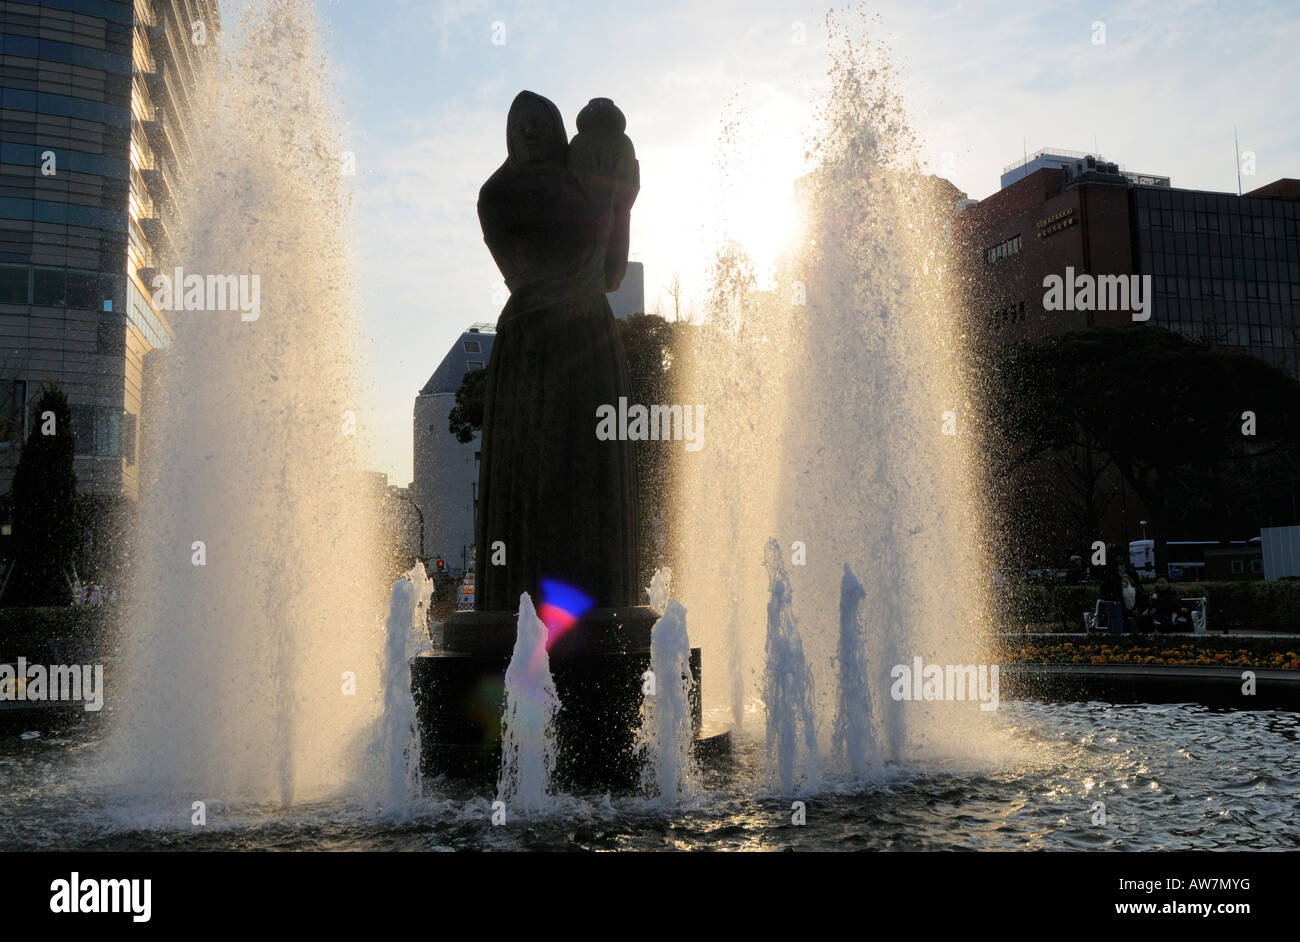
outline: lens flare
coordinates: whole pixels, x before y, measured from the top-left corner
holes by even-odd
[[[541,579],[542,604],[538,607],[538,615],[547,628],[547,649],[550,649],[556,640],[575,625],[580,617],[594,606],[594,601],[578,588],[552,579]]]

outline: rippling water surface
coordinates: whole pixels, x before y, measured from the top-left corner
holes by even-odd
[[[764,782],[762,747],[742,742],[732,757],[707,768],[703,795],[692,805],[665,813],[636,795],[559,796],[548,813],[491,825],[491,794],[439,782],[405,820],[375,818],[357,801],[339,799],[281,808],[223,803],[218,796],[206,796],[207,826],[192,826],[189,795],[166,807],[94,786],[103,746],[94,732],[83,730],[26,739],[7,732],[0,747],[0,838],[7,849],[526,850],[530,849],[905,850],[974,849],[1300,849],[1300,715],[1280,712],[1217,712],[1194,705],[1041,704],[1005,702],[998,714],[1022,752],[1017,762],[984,768],[891,768],[867,783],[829,778],[822,792],[805,797],[807,824],[791,824],[791,800],[776,797]],[[1105,802],[1105,826],[1091,823],[1095,802]]]

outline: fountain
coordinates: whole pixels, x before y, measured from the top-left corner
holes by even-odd
[[[794,794],[797,784],[803,792],[815,791],[820,784],[820,767],[815,717],[813,677],[804,655],[802,642],[793,611],[792,592],[779,545],[775,540],[769,540],[765,562],[769,572],[770,596],[768,604],[764,699],[767,715],[767,748],[769,771],[784,795]]]
[[[1279,710],[1003,700],[995,712],[962,703],[891,700],[888,677],[896,665],[979,663],[987,633],[979,526],[957,336],[952,332],[942,207],[919,172],[887,64],[872,46],[840,44],[799,198],[805,214],[768,290],[747,280],[744,252],[731,244],[718,256],[707,338],[688,354],[687,400],[708,406],[709,446],[690,455],[675,504],[683,537],[670,600],[664,571],[641,606],[626,531],[635,496],[624,484],[624,445],[590,449],[595,416],[569,402],[561,419],[511,427],[515,390],[493,391],[478,558],[482,608],[452,617],[426,652],[427,576],[418,566],[392,586],[385,622],[371,509],[354,474],[359,441],[340,432],[340,418],[358,407],[341,195],[310,3],[258,2],[220,74],[200,81],[193,105],[210,118],[190,142],[196,158],[179,238],[191,272],[261,275],[261,316],[179,312],[156,424],[142,425],[142,452],[168,456],[145,487],[136,598],[121,656],[105,673],[108,737],[42,717],[0,741],[0,837],[7,849],[598,849],[1048,849],[1293,848],[1296,841],[1295,714]],[[607,102],[581,123],[577,183],[629,210],[631,148]],[[513,292],[504,327],[595,321],[588,293],[506,271]],[[551,108],[534,100],[509,149],[539,155],[542,167],[497,179],[507,193],[575,192],[552,177]],[[564,361],[543,336],[526,336],[499,373],[538,382]],[[697,769],[708,718],[726,715],[738,732],[727,762]],[[568,339],[598,350],[600,395],[619,393],[618,361],[597,329]],[[500,476],[523,468],[522,509],[500,494]],[[502,250],[492,186],[483,207],[490,251]],[[795,822],[781,797],[815,795],[816,811]],[[618,254],[587,272],[597,289],[619,276]],[[603,182],[582,161],[604,165],[603,147],[624,164]],[[498,440],[501,422],[521,439],[519,451]],[[598,227],[617,246],[623,217]],[[1109,826],[1091,817],[1097,801],[1112,806]],[[1264,675],[1260,695],[1295,679]],[[499,822],[494,797],[513,811]]]
[[[808,136],[809,169],[793,188],[798,218],[787,249],[776,261],[771,288],[761,288],[743,245],[726,238],[713,268],[708,341],[692,352],[683,384],[710,414],[710,445],[686,462],[677,504],[691,526],[680,527],[679,596],[692,614],[692,640],[707,652],[705,712],[778,713],[778,727],[792,718],[770,701],[772,655],[793,655],[779,629],[797,587],[802,657],[817,679],[812,715],[842,717],[836,727],[860,745],[851,747],[850,768],[868,759],[867,730],[876,730],[883,760],[895,763],[996,753],[996,723],[940,704],[894,702],[887,697],[889,668],[919,655],[940,663],[981,663],[986,623],[974,462],[965,432],[967,397],[961,384],[961,338],[953,331],[953,280],[945,239],[952,208],[920,166],[885,51],[845,31],[831,46],[830,91]],[[836,664],[844,634],[844,613],[837,606],[847,563],[861,581],[854,617],[863,628],[860,640],[846,654],[873,673],[858,678]],[[819,730],[818,754],[830,754],[834,730]],[[780,547],[768,545],[768,582],[760,536],[777,535]],[[944,433],[945,412],[955,417],[955,435]],[[772,558],[789,560],[789,570],[772,571]],[[767,664],[759,634],[768,625]],[[724,186],[732,173],[723,152]]]
[[[344,196],[338,167],[339,137],[327,104],[328,68],[317,50],[316,26],[310,5],[280,0],[250,9],[239,42],[224,48],[222,64],[196,82],[193,106],[205,119],[195,124],[175,238],[186,272],[205,276],[246,276],[261,285],[258,317],[228,310],[174,311],[174,344],[150,358],[165,360],[141,443],[153,476],[143,481],[136,581],[118,688],[110,775],[143,799],[170,795],[187,821],[190,799],[223,798],[287,805],[351,789],[379,710],[377,505],[360,473],[361,439],[346,429],[361,408]]]
[[[691,652],[686,625],[686,613],[680,602],[669,599],[670,569],[660,569],[655,574],[649,591],[651,607],[663,613],[652,629],[651,644],[651,668],[644,687],[639,743],[644,755],[641,782],[643,790],[657,795],[663,804],[671,804],[680,797],[691,797],[696,785],[693,750],[696,728],[692,707],[693,680],[690,665]]]
[[[415,725],[415,713],[410,684],[410,660],[429,647],[426,624],[434,585],[418,560],[414,567],[393,585],[390,595],[389,614],[385,624],[384,656],[381,679],[383,694],[383,711],[371,761],[384,774],[376,780],[381,790],[371,799],[388,815],[401,815],[421,792],[419,774],[419,740]]]
[[[544,809],[549,791],[556,753],[554,723],[560,704],[552,677],[547,649],[547,627],[538,617],[531,600],[526,593],[521,596],[516,642],[505,676],[505,707],[502,719],[503,736],[497,794],[498,800],[518,807],[527,813]]]
[[[860,617],[861,606],[866,591],[846,563],[841,586],[839,647],[837,655],[838,701],[835,717],[833,742],[836,756],[846,761],[851,774],[860,779],[879,766],[879,749],[871,702],[872,686],[868,681],[872,675],[865,649],[866,640]]]

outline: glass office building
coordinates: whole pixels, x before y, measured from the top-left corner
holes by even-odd
[[[1300,200],[1280,189],[1277,196],[1238,195],[1138,186],[1132,192],[1135,240],[1139,272],[1151,275],[1157,322],[1191,339],[1219,346],[1237,347],[1300,376]]]
[[[1151,276],[1150,323],[1210,345],[1238,348],[1300,376],[1300,181],[1284,178],[1241,195],[1173,188],[1167,177],[1137,176],[1094,158],[1084,158],[1069,166],[1042,166],[958,214],[956,224],[967,327],[999,342],[1017,342],[1097,325],[1130,323],[1128,311],[1049,311],[1044,308],[1044,277],[1072,270],[1078,274]]]
[[[172,196],[185,177],[191,89],[214,47],[221,26],[215,0],[36,0],[29,2],[0,1],[0,494],[8,492],[20,445],[33,424],[32,410],[42,383],[56,381],[69,393],[77,439],[78,491],[136,500],[140,481],[139,430],[144,399],[146,354],[168,345],[173,332],[167,316],[150,302],[152,273],[176,263],[171,250]]]

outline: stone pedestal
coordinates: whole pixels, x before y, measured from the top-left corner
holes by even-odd
[[[641,770],[634,750],[645,672],[650,669],[650,633],[658,614],[644,606],[623,609],[594,609],[550,644],[550,665],[561,707],[556,723],[556,786],[566,790],[595,791],[636,787]],[[421,737],[422,773],[495,783],[499,767],[505,672],[515,642],[517,615],[506,612],[457,612],[440,628],[434,653],[413,659],[410,676]],[[701,726],[701,659],[698,647],[690,653],[692,719],[698,737]]]

